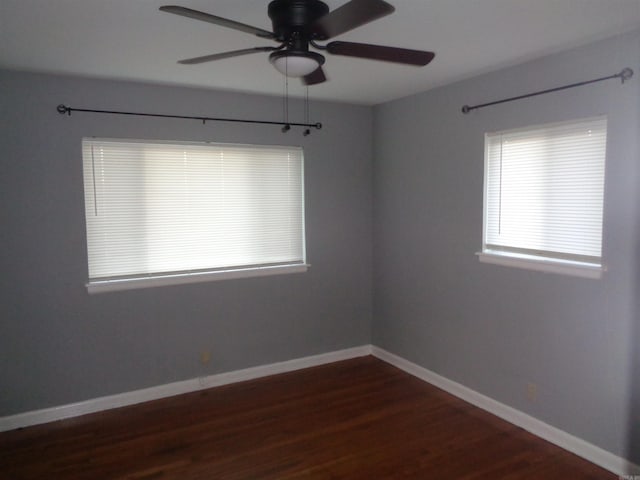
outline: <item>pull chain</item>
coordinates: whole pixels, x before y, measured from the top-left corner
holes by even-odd
[[[285,125],[281,129],[284,134],[289,131],[291,127],[289,123],[289,109],[288,78],[289,80],[288,71],[288,59],[285,59],[285,82],[284,87],[285,85],[284,100],[284,121]]]
[[[304,114],[304,122],[308,124],[309,122],[310,113],[309,108],[309,87],[310,86],[306,85],[305,97]],[[303,133],[303,136],[308,136],[311,132],[310,128],[306,128]]]

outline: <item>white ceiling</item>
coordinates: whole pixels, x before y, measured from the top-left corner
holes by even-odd
[[[234,30],[161,12],[157,8],[165,4],[177,4],[269,30],[271,25],[267,15],[267,0],[0,0],[0,67],[12,69],[142,81],[279,95],[283,92],[284,78],[269,65],[267,52],[186,67],[175,62],[180,59],[274,43]],[[373,105],[631,30],[640,27],[640,0],[387,0],[397,8],[395,13],[340,36],[335,39],[435,51],[437,56],[431,64],[421,68],[328,55],[325,70],[330,81],[309,88],[309,98],[368,105]],[[293,96],[304,96],[304,89],[296,78],[289,81],[289,93]],[[333,11],[347,0],[325,0]]]

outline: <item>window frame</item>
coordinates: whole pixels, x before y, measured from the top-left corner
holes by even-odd
[[[143,288],[189,284],[204,282],[305,272],[309,267],[306,257],[306,239],[304,169],[304,152],[301,146],[257,145],[211,142],[170,141],[162,140],[84,137],[82,141],[83,184],[85,219],[85,229],[87,236],[87,251],[88,281],[85,286],[90,294]],[[272,152],[280,147],[285,151],[299,151],[299,197],[293,197],[300,200],[299,213],[300,229],[296,235],[300,242],[300,260],[277,263],[240,264],[216,268],[196,268],[192,269],[135,273],[130,275],[118,274],[111,276],[95,276],[91,278],[89,268],[90,257],[89,238],[89,214],[93,208],[88,200],[95,197],[95,172],[87,172],[87,164],[94,161],[85,158],[85,144],[89,145],[93,143],[113,143],[119,146],[138,143],[154,147],[165,145],[172,148],[194,146],[200,148],[212,147],[220,149],[229,148],[247,148]],[[144,205],[144,196],[135,199]],[[297,202],[288,205],[297,205]]]
[[[554,256],[552,251],[541,251],[539,256],[533,251],[517,251],[518,247],[507,247],[503,250],[487,243],[489,170],[489,137],[501,134],[508,134],[525,132],[548,127],[576,124],[593,120],[604,119],[606,126],[607,120],[606,114],[589,117],[558,122],[552,122],[527,126],[519,128],[484,133],[484,172],[483,195],[482,250],[476,253],[480,262],[490,264],[555,274],[559,274],[599,280],[607,269],[604,260],[604,237],[606,185],[606,169],[608,146],[608,135],[605,139],[603,167],[603,182],[602,215],[600,219],[601,234],[600,243],[601,254],[598,263],[580,259],[561,258],[562,254]],[[608,129],[608,124],[605,128],[605,136]]]

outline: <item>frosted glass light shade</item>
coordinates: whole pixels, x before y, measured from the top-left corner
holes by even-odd
[[[324,62],[324,57],[314,52],[298,52],[284,51],[282,52],[275,52],[270,55],[270,60],[274,67],[281,73],[289,77],[303,77],[317,70]]]

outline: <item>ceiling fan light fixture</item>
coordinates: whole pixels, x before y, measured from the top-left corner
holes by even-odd
[[[160,7],[161,11],[239,31],[276,42],[279,46],[257,46],[181,60],[177,63],[188,65],[198,64],[263,52],[271,52],[270,61],[277,70],[286,77],[299,77],[306,86],[321,84],[328,81],[322,67],[326,58],[317,52],[309,51],[310,46],[327,54],[417,66],[425,66],[436,56],[433,52],[362,43],[339,41],[333,41],[323,46],[314,42],[328,40],[379,19],[394,12],[395,8],[384,0],[343,0],[343,5],[331,10],[324,0],[270,0],[267,11],[272,23],[272,31],[266,30],[218,16],[176,5],[167,5]]]
[[[315,52],[303,51],[289,51],[285,50],[273,52],[270,56],[270,61],[276,70],[289,77],[303,77],[310,74],[319,68],[325,61],[324,56]]]

